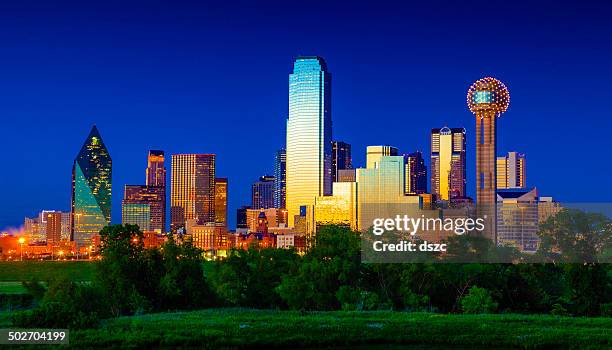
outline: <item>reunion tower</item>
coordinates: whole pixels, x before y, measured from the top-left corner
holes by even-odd
[[[485,232],[497,244],[496,229],[496,158],[497,150],[496,146],[497,120],[508,108],[510,97],[508,89],[501,81],[491,77],[485,77],[472,84],[468,91],[467,98],[467,103],[470,110],[476,117],[477,155],[476,162],[477,204],[478,218],[485,218]]]

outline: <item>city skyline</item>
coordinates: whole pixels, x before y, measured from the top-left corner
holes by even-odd
[[[6,100],[0,111],[6,119],[2,144],[10,171],[2,175],[2,194],[10,199],[11,205],[4,207],[0,220],[0,228],[20,226],[24,216],[35,216],[41,209],[69,210],[70,162],[92,123],[99,125],[113,158],[113,222],[119,223],[121,207],[121,190],[124,184],[141,183],[145,156],[148,149],[164,149],[168,155],[180,153],[214,153],[218,155],[217,176],[229,177],[231,184],[229,210],[230,226],[235,226],[235,209],[246,204],[253,177],[272,172],[274,151],[282,146],[287,106],[287,78],[292,60],[301,53],[316,54],[325,57],[334,75],[334,137],[352,144],[354,166],[365,166],[365,145],[390,144],[405,152],[428,149],[428,129],[441,125],[461,126],[467,129],[467,170],[468,196],[475,198],[473,117],[465,107],[465,89],[469,83],[486,75],[496,76],[512,90],[513,101],[506,118],[499,119],[501,134],[496,157],[518,149],[530,158],[529,184],[537,184],[539,190],[563,201],[606,201],[610,190],[594,184],[605,180],[611,166],[605,162],[596,174],[580,168],[575,175],[589,178],[586,188],[580,193],[566,187],[562,177],[551,177],[550,172],[563,173],[563,159],[586,156],[586,163],[594,160],[584,149],[610,149],[610,139],[590,137],[592,131],[610,127],[606,105],[591,106],[588,102],[610,89],[592,82],[607,74],[609,67],[599,64],[610,52],[589,56],[589,66],[580,66],[580,58],[557,55],[553,43],[562,39],[578,42],[572,47],[593,50],[591,38],[577,35],[595,29],[601,24],[591,11],[583,15],[595,21],[580,22],[573,37],[556,26],[557,34],[544,30],[535,36],[552,38],[551,47],[521,47],[518,38],[500,47],[495,61],[473,60],[476,56],[459,47],[459,36],[437,43],[448,50],[455,50],[459,59],[452,62],[436,58],[439,51],[428,52],[424,57],[410,57],[388,49],[370,54],[366,48],[375,48],[388,28],[376,29],[374,38],[366,38],[362,57],[347,56],[343,48],[333,49],[334,34],[317,44],[323,34],[302,35],[299,41],[276,50],[264,45],[255,52],[266,53],[265,64],[260,57],[249,63],[258,69],[221,69],[227,75],[218,87],[223,94],[244,96],[246,103],[257,108],[252,112],[223,98],[216,102],[192,79],[180,74],[173,79],[164,75],[160,82],[179,81],[180,93],[189,92],[182,100],[172,94],[159,100],[160,93],[171,92],[168,84],[139,89],[150,82],[146,75],[166,61],[156,56],[142,69],[128,72],[142,53],[118,47],[115,52],[128,54],[129,59],[121,59],[126,68],[118,67],[112,58],[107,62],[96,61],[73,66],[62,63],[63,55],[76,50],[77,56],[85,54],[74,37],[66,37],[72,48],[54,53],[31,41],[25,41],[3,57],[10,63],[26,56],[30,49],[48,53],[45,65],[35,67],[26,59],[7,75]],[[199,48],[188,54],[201,67],[194,76],[203,77],[207,68],[235,55],[227,64],[239,67],[241,50],[231,48],[219,52],[222,58],[206,56],[206,50]],[[263,122],[268,133],[258,148],[258,158],[242,160],[241,155],[248,142],[238,141],[253,133],[253,129],[236,127],[240,122],[249,123]],[[253,84],[234,84],[245,74],[257,81],[263,73],[268,81],[253,96],[242,93]],[[56,80],[53,71],[64,72],[73,80],[52,91],[48,85]],[[571,135],[572,142],[562,142],[552,155],[544,144],[555,141],[557,135]],[[578,65],[580,72],[571,70],[549,85],[548,79],[570,63]],[[104,52],[103,36],[98,35],[90,42],[96,52]],[[42,117],[54,120],[53,134],[47,133],[40,122]],[[209,137],[199,137],[209,121],[218,133]],[[509,51],[518,48],[526,49],[528,59],[519,59]],[[471,32],[469,17],[463,20],[461,39]],[[45,169],[44,179],[32,177],[38,167]],[[585,123],[567,123],[581,116],[591,118]],[[237,147],[225,147],[224,139],[236,140]],[[178,52],[167,60],[189,60]],[[93,74],[100,66],[109,79]],[[528,133],[535,137],[517,139],[512,136]],[[525,32],[534,25],[527,17]],[[116,84],[127,84],[124,89],[113,90]],[[543,6],[534,9],[534,16],[542,11]],[[143,124],[145,118],[152,118],[153,123]],[[405,99],[424,102],[406,104]],[[577,89],[582,83],[593,88]],[[85,78],[76,77],[78,72],[85,72]],[[197,126],[190,130],[180,123]],[[425,47],[418,39],[414,46]],[[430,65],[424,62],[425,58],[434,60]],[[434,94],[437,104],[430,104]],[[400,128],[393,125],[406,125],[410,128]],[[304,18],[291,19],[300,23]],[[84,90],[74,95],[74,89]],[[34,105],[25,109],[26,102]]]

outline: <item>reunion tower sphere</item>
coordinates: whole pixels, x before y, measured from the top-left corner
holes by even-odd
[[[471,112],[477,115],[484,116],[488,116],[492,112],[498,116],[505,112],[509,106],[510,98],[509,92],[505,85],[500,81],[491,77],[486,77],[478,80],[470,86],[467,96],[467,103]]]

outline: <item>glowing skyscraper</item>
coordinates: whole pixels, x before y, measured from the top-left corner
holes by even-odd
[[[497,243],[496,226],[496,148],[497,118],[508,109],[510,98],[509,91],[503,83],[495,78],[486,77],[477,81],[469,88],[467,96],[467,103],[470,110],[476,117],[477,157],[476,162],[477,172],[476,176],[477,186],[477,208],[479,217],[484,218],[486,215],[485,226],[485,232]]]
[[[398,156],[398,150],[396,147],[385,145],[381,145],[379,146],[367,146],[366,151],[366,168],[375,168],[380,161],[383,156]]]
[[[338,181],[338,176],[339,170],[350,169],[352,168],[351,145],[345,142],[341,141],[332,141],[332,181],[334,182]]]
[[[165,158],[164,151],[160,150],[150,150],[148,154],[148,163],[146,171],[146,177],[147,175],[146,184],[148,186],[165,187],[166,183],[166,177]]]
[[[405,194],[422,194],[427,193],[427,169],[421,151],[417,151],[404,156],[405,164]]]
[[[275,160],[274,181],[274,208],[286,208],[286,150],[283,148],[276,152]]]
[[[465,197],[466,189],[466,130],[463,128],[452,128],[445,127],[432,129],[431,134],[431,193],[435,195],[436,199],[447,201],[453,198]]]
[[[514,152],[508,152],[507,156],[497,157],[497,189],[526,188],[526,161],[525,154]]]
[[[224,226],[227,226],[227,216],[228,182],[228,178],[215,178],[215,222]]]
[[[254,182],[252,186],[252,196],[251,207],[254,209],[263,209],[274,208],[274,192],[275,176],[265,175],[260,177],[258,181]]]
[[[215,154],[173,154],[171,168],[171,230],[174,232],[185,226],[188,220],[195,219],[198,224],[210,223],[215,221]]]
[[[295,60],[293,70],[289,77],[289,114],[287,122],[287,169],[286,206],[288,210],[289,226],[294,226],[294,216],[300,214],[300,206],[313,205],[316,197],[331,194],[332,188],[331,164],[332,152],[331,85],[331,75],[327,70],[326,62],[321,57],[300,57]]]
[[[77,246],[83,246],[90,245],[92,236],[97,235],[102,228],[110,224],[111,218],[112,160],[96,126],[93,126],[81,149],[73,163],[72,178],[71,232],[71,240],[76,241]]]

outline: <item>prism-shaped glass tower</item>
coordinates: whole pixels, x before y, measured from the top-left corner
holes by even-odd
[[[93,126],[79,153],[74,161],[72,173],[71,240],[75,241],[78,247],[91,245],[92,236],[97,235],[102,228],[110,224],[111,218],[112,167],[112,160],[96,126]]]

